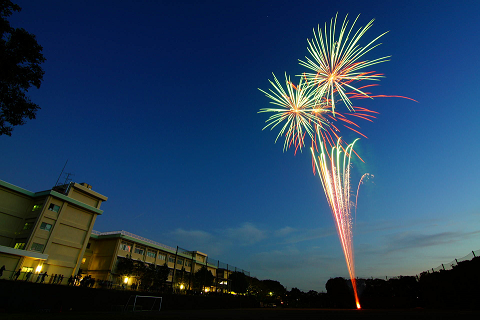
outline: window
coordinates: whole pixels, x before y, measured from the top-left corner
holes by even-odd
[[[168,262],[174,263],[175,261],[174,257],[170,256],[168,256]]]
[[[28,272],[33,272],[33,267],[22,267],[21,272],[27,273]]]
[[[60,209],[60,206],[56,205],[52,203],[49,206],[48,210],[53,211],[58,213]]]
[[[42,230],[50,231],[52,227],[52,225],[48,223],[44,222],[43,221],[40,227],[41,231]]]
[[[36,251],[42,252],[44,248],[44,245],[43,244],[33,243],[31,249],[31,250]]]
[[[16,249],[24,250],[25,248],[26,243],[24,242],[17,242],[14,247]]]
[[[166,260],[166,255],[159,253],[158,255],[158,259],[161,260]]]
[[[26,222],[24,225],[23,230],[29,230],[33,227],[33,223],[30,222]]]
[[[120,248],[120,249],[124,251],[131,252],[131,245],[126,243],[121,243]]]
[[[32,211],[36,211],[41,210],[42,206],[43,205],[34,205],[32,209]]]
[[[191,261],[186,261],[186,264],[185,264],[187,267],[191,267]]]
[[[136,247],[134,251],[134,253],[141,254],[143,255],[145,251],[144,248],[142,248]]]
[[[183,265],[184,261],[183,259],[177,259],[177,264],[182,265]]]
[[[156,253],[152,251],[147,251],[147,256],[153,258],[157,257],[156,256]]]
[[[86,262],[86,258],[83,258],[82,260],[82,264],[84,264]]]

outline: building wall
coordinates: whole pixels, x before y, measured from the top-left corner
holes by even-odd
[[[41,271],[50,274],[62,274],[67,277],[78,272],[97,215],[102,213],[99,207],[102,201],[106,202],[107,198],[81,185],[74,183],[65,188],[71,197],[53,190],[34,193],[0,181],[0,245],[22,250],[14,251],[0,248],[0,264],[8,262],[7,270],[16,270],[20,268],[36,270],[37,266],[42,266]],[[29,257],[33,255],[29,252],[39,253],[41,258]],[[90,202],[88,204],[80,200]]]
[[[32,211],[34,203],[41,205],[43,205],[43,199],[35,199],[30,196],[16,192],[3,185],[0,185],[0,245],[7,246],[14,246],[15,238],[27,238],[31,231],[32,225],[35,221],[38,215],[38,210]],[[30,223],[29,228],[24,229],[26,220]]]

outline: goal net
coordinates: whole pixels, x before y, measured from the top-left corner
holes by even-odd
[[[131,295],[128,300],[125,306],[124,310],[141,311],[160,311],[161,309],[163,297],[153,296]]]

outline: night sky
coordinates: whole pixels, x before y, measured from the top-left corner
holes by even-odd
[[[354,158],[352,173],[354,189],[363,172],[375,175],[360,188],[354,239],[357,277],[415,275],[480,249],[480,171],[478,167],[480,135],[478,97],[480,82],[480,1],[472,1],[194,1],[16,1],[23,10],[10,18],[11,24],[35,34],[47,60],[44,64],[45,75],[41,88],[28,91],[32,100],[41,106],[36,119],[14,129],[12,137],[0,136],[0,179],[34,192],[52,188],[67,160],[66,172],[73,173],[73,181],[90,183],[94,190],[109,197],[93,229],[101,231],[125,230],[165,244],[206,253],[211,257],[251,272],[252,276],[280,281],[286,287],[322,291],[329,277],[349,277],[334,224],[319,178],[312,173],[310,152],[283,152],[283,141],[274,143],[278,131],[262,130],[269,115],[256,113],[270,102],[258,88],[268,90],[273,71],[280,79],[286,71],[291,77],[306,70],[297,63],[307,55],[307,39],[313,36],[312,29],[338,14],[341,19],[348,13],[352,20],[360,13],[358,27],[375,20],[362,45],[388,30],[380,45],[366,56],[366,60],[391,55],[390,61],[371,68],[386,75],[372,93],[407,96],[419,102],[397,98],[357,99],[354,104],[380,112],[374,123],[358,121],[365,136],[355,145],[365,164]],[[342,134],[349,141],[356,136],[344,130]]]

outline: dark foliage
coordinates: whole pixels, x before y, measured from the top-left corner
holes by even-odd
[[[11,136],[12,132],[14,126],[23,125],[26,119],[35,119],[36,113],[40,107],[36,104],[30,101],[26,94],[29,88],[33,86],[39,89],[45,71],[39,66],[45,61],[42,51],[43,47],[38,44],[34,35],[29,33],[24,28],[12,28],[7,18],[15,11],[19,12],[22,8],[8,0],[0,0],[0,108],[0,135],[6,135]]]
[[[246,293],[249,286],[249,283],[247,277],[244,273],[240,272],[232,272],[234,273],[230,274],[229,279],[231,283],[231,290],[237,293]]]
[[[201,291],[202,291],[203,287],[208,287],[212,286],[214,281],[214,277],[211,271],[209,270],[204,266],[202,266],[194,275],[193,286],[194,284],[194,290]]]
[[[420,297],[424,306],[434,308],[450,308],[473,309],[480,309],[480,292],[478,288],[480,287],[480,257],[476,257],[469,261],[461,261],[450,270],[431,273],[425,272],[421,274],[419,282],[420,290]]]
[[[330,307],[341,308],[355,308],[355,302],[353,293],[353,289],[351,289],[350,280],[345,279],[341,277],[333,278],[328,280],[325,286],[327,291]]]

